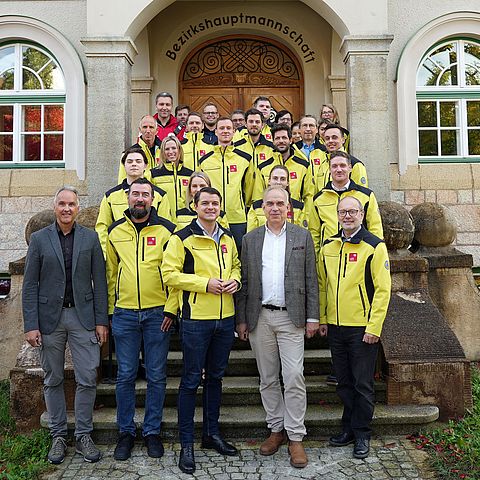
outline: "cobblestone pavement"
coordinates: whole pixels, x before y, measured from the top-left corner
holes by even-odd
[[[274,456],[266,457],[258,454],[259,443],[235,443],[240,450],[239,457],[223,457],[212,451],[202,451],[198,445],[195,451],[197,470],[193,476],[182,474],[177,466],[180,447],[178,444],[165,444],[166,451],[164,457],[160,459],[149,458],[142,443],[136,444],[130,459],[124,463],[113,460],[113,446],[100,446],[104,457],[96,464],[85,463],[81,456],[73,454],[74,448],[69,446],[69,453],[63,464],[54,471],[43,476],[44,480],[70,479],[83,480],[97,480],[121,478],[123,480],[184,479],[195,478],[199,480],[213,479],[217,480],[238,479],[254,480],[317,479],[333,480],[350,479],[360,480],[373,479],[421,480],[436,479],[435,475],[427,466],[427,454],[416,449],[414,445],[403,437],[372,439],[370,456],[365,461],[352,458],[352,446],[336,448],[328,446],[327,442],[304,442],[310,463],[303,470],[290,467],[287,447],[283,446]]]

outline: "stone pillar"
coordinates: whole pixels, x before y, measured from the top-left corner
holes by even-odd
[[[369,186],[373,189],[380,200],[390,200],[390,177],[388,160],[384,152],[388,149],[389,137],[387,58],[390,44],[393,39],[393,35],[380,35],[376,36],[347,36],[343,38],[341,50],[346,66],[346,80],[348,123],[351,133],[350,151],[366,164],[369,180]]]
[[[87,81],[88,85],[87,106],[87,154],[86,175],[88,187],[90,205],[98,204],[105,192],[117,183],[118,167],[123,150],[131,144],[131,69],[137,50],[131,39],[127,38],[86,38],[81,42],[85,47],[85,54],[87,58]]]
[[[337,108],[342,126],[349,128],[348,121],[347,113],[346,96],[346,80],[344,75],[329,75],[328,77],[329,85],[332,97],[332,104]]]
[[[151,114],[153,109],[151,97],[152,89],[153,77],[143,77],[141,78],[132,78],[132,103],[131,126],[132,140],[135,139],[138,134],[138,127],[139,121],[144,115]]]

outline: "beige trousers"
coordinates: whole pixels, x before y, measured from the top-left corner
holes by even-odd
[[[291,441],[301,441],[306,433],[304,422],[307,401],[305,383],[303,372],[304,348],[304,328],[298,328],[290,320],[287,311],[273,311],[262,308],[256,328],[249,335],[251,345],[256,358],[257,365],[260,375],[260,390],[263,406],[266,412],[266,420],[269,428],[273,432],[279,432],[285,429]],[[284,387],[284,394],[283,396],[279,379],[280,367],[282,372]]]

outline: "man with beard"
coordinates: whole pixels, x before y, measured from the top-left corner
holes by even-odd
[[[276,165],[284,165],[289,171],[289,190],[292,199],[305,203],[305,209],[308,213],[314,192],[314,186],[311,172],[308,161],[291,146],[292,137],[291,129],[287,125],[277,124],[272,127],[273,143],[277,151],[273,158],[259,163],[256,175],[252,198],[256,201],[263,198],[263,193],[267,186],[270,173]]]
[[[212,144],[216,144],[218,142],[218,138],[215,131],[217,121],[219,117],[218,110],[217,106],[213,103],[209,102],[203,108],[203,117],[202,117],[204,124],[203,132],[205,141]]]
[[[260,163],[272,158],[274,151],[274,146],[272,142],[266,139],[264,135],[261,133],[264,125],[264,118],[262,114],[263,113],[254,108],[245,111],[245,119],[247,135],[234,142],[234,147],[252,156],[254,163],[256,169]]]
[[[136,432],[134,420],[135,408],[135,383],[139,362],[140,346],[143,338],[145,355],[144,359],[147,381],[147,389],[145,403],[145,413],[142,432],[149,457],[159,458],[165,453],[160,434],[166,383],[166,365],[172,319],[164,316],[166,295],[160,272],[164,249],[175,228],[174,224],[158,216],[152,204],[154,197],[154,187],[147,179],[139,178],[130,184],[128,194],[128,208],[121,219],[113,223],[109,228],[106,254],[109,314],[113,314],[112,325],[118,369],[116,386],[117,420],[119,436],[114,453],[115,460],[126,460],[130,457]]]

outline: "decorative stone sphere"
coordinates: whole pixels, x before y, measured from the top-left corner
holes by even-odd
[[[435,203],[423,203],[412,208],[410,212],[414,222],[415,230],[415,239],[420,245],[428,247],[442,247],[450,245],[455,240],[457,232],[457,225],[452,213],[445,206]]]
[[[99,206],[91,206],[89,207],[81,208],[77,217],[77,222],[81,225],[88,228],[94,230],[98,215],[99,210]]]
[[[389,201],[385,201],[383,202],[379,202],[379,207],[383,225],[384,237],[388,250],[399,250],[408,248],[412,241],[414,236],[414,226],[412,218],[406,208],[400,204]]]
[[[33,233],[51,224],[55,221],[55,215],[52,209],[48,209],[40,212],[31,217],[27,224],[25,228],[25,239],[28,245],[30,242],[30,238]]]

